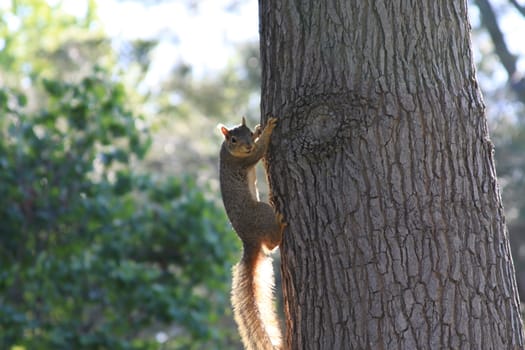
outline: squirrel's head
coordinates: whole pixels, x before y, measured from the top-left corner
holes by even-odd
[[[241,125],[231,129],[228,129],[224,126],[220,126],[221,133],[222,133],[225,139],[224,143],[227,149],[233,156],[238,157],[245,157],[249,156],[254,149],[255,145],[255,140],[258,136],[253,133],[246,125],[245,119],[243,116]]]

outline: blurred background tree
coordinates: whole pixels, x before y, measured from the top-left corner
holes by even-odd
[[[510,235],[511,245],[517,276],[518,287],[521,301],[525,301],[525,56],[525,47],[522,40],[516,40],[514,33],[520,33],[525,26],[525,3],[514,0],[474,0],[471,7],[471,21],[473,25],[473,40],[475,45],[479,82],[485,98],[489,120],[489,130],[496,149],[495,154],[497,170]]]
[[[175,24],[146,36],[124,38],[106,35],[107,22],[99,19],[101,1],[13,0],[0,3],[0,236],[0,348],[15,349],[212,349],[241,348],[229,307],[230,268],[240,255],[240,245],[225,216],[218,192],[216,168],[220,138],[215,129],[218,122],[233,125],[245,114],[253,126],[258,120],[260,79],[257,40],[231,43],[235,52],[221,68],[207,71],[192,61],[169,59],[164,74],[154,74],[159,60],[156,50],[177,42],[183,34]],[[512,44],[510,33],[525,28],[525,4],[512,0],[473,0],[470,11],[480,84],[487,104],[491,134],[496,147],[496,157],[522,300],[525,292],[525,92],[523,48]],[[251,0],[209,0],[112,1],[118,10],[131,3],[149,9],[172,4],[197,14],[211,5],[226,13],[239,13]],[[117,10],[109,23],[115,25],[126,13]],[[218,62],[216,48],[210,42],[209,58]],[[138,28],[147,32],[147,24],[136,18]],[[83,11],[66,11],[75,2]],[[215,31],[211,24],[201,31]]]

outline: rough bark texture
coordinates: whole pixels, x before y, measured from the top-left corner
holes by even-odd
[[[338,0],[320,1],[260,0],[261,57],[263,71],[262,108],[263,122],[270,114],[280,118],[273,137],[268,159],[270,183],[276,205],[289,223],[281,250],[287,333],[286,342],[289,349],[522,349],[523,337],[515,278],[495,170],[492,145],[489,139],[483,102],[477,85],[470,44],[466,1]]]

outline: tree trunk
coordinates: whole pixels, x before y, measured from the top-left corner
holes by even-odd
[[[263,123],[270,114],[279,118],[268,157],[269,177],[274,202],[289,223],[281,248],[287,334],[286,342],[288,349],[522,349],[524,343],[515,278],[493,159],[493,146],[489,139],[484,106],[476,80],[470,43],[466,1],[337,0],[321,1],[260,0]]]

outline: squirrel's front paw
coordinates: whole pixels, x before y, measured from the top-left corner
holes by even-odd
[[[276,219],[278,224],[280,228],[281,234],[283,233],[285,229],[288,225],[288,223],[286,222],[283,214],[279,212],[277,212],[276,215]]]
[[[262,134],[263,130],[262,126],[258,124],[255,128],[253,132],[253,138],[255,139],[257,138]]]
[[[276,126],[278,121],[278,119],[274,117],[270,117],[267,122],[266,125],[265,129],[268,129],[268,131],[272,131]]]

